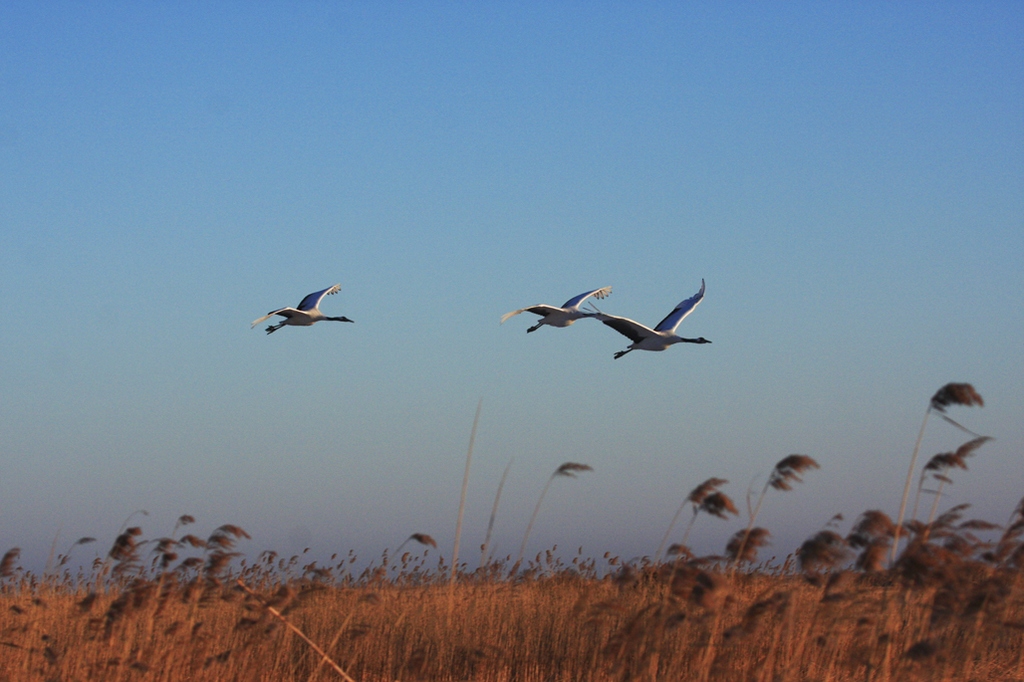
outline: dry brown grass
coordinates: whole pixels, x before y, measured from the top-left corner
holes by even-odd
[[[0,557],[0,680],[312,681],[337,679],[373,682],[408,680],[523,682],[595,682],[636,680],[799,681],[1024,680],[1024,499],[1014,509],[1005,527],[965,516],[967,504],[901,525],[879,510],[865,511],[842,536],[835,519],[808,539],[780,568],[755,563],[770,533],[753,525],[768,489],[786,491],[818,462],[802,454],[778,461],[755,504],[747,500],[748,524],[727,541],[725,556],[694,557],[683,544],[672,545],[669,563],[646,558],[628,563],[605,554],[606,566],[579,554],[566,564],[554,547],[527,563],[489,560],[485,542],[480,570],[450,565],[429,555],[438,544],[425,533],[414,533],[391,555],[354,574],[355,556],[332,556],[328,566],[264,552],[251,562],[236,551],[236,541],[250,536],[239,526],[222,525],[205,538],[176,534],[196,519],[180,516],[171,536],[145,540],[141,527],[123,525],[106,557],[73,574],[69,553],[94,538],[81,538],[39,576],[20,569],[17,547]],[[713,477],[692,491],[683,504],[708,514],[722,519],[739,512],[719,488],[727,482]],[[966,469],[965,460],[988,439],[979,436],[955,452],[935,456],[921,474],[942,482],[950,469]],[[949,384],[933,397],[931,409],[982,403],[968,384]],[[548,478],[522,544],[553,479],[591,470],[590,466],[568,462]],[[416,552],[398,553],[410,542],[420,543]]]
[[[202,560],[179,559],[173,568],[165,559],[171,548],[183,551],[197,539],[144,542],[137,528],[126,529],[115,541],[107,580],[91,575],[33,576],[16,567],[17,554],[10,554],[2,587],[0,680],[325,680],[350,678],[361,681],[406,680],[925,680],[1003,680],[1024,678],[1024,595],[1021,591],[1023,504],[999,538],[986,543],[974,535],[993,526],[962,520],[962,507],[940,515],[926,536],[920,527],[893,569],[875,572],[848,570],[853,551],[892,536],[892,522],[876,511],[861,516],[846,539],[830,529],[811,536],[797,554],[803,570],[728,571],[714,558],[625,566],[610,572],[579,556],[567,565],[548,551],[515,576],[506,576],[507,560],[478,573],[459,573],[450,616],[449,566],[406,554],[396,566],[373,565],[357,577],[347,573],[352,556],[325,567],[264,555],[254,564],[223,560],[244,530],[224,525],[205,540]],[[295,631],[321,648],[332,661],[325,661]],[[235,584],[239,578],[259,595],[255,598]]]

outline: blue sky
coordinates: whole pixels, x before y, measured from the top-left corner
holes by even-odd
[[[502,470],[514,458],[495,528],[496,553],[515,552],[545,478],[564,460],[589,463],[595,473],[554,482],[531,538],[530,549],[583,546],[585,555],[653,553],[681,497],[709,476],[723,477],[737,502],[787,453],[809,454],[822,464],[795,491],[770,495],[759,521],[776,535],[771,552],[784,556],[831,518],[877,507],[895,515],[911,449],[930,395],[949,381],[973,382],[987,406],[953,409],[953,417],[994,438],[955,479],[946,503],[973,502],[976,515],[1001,522],[1020,498],[1024,361],[1024,9],[1009,3],[762,4],[506,3],[217,3],[6,3],[0,14],[0,282],[6,322],[0,329],[1,541],[22,548],[25,565],[41,564],[58,532],[60,547],[86,534],[108,544],[126,516],[142,508],[147,536],[168,533],[179,514],[194,514],[199,532],[234,522],[254,535],[246,550],[380,553],[414,532],[430,533],[450,555],[469,431],[478,399],[484,399],[469,489],[462,557],[475,558]],[[612,284],[602,309],[653,325],[704,278],[707,298],[678,331],[714,342],[612,359],[629,341],[594,321],[525,335],[529,314],[498,325],[503,312]],[[322,309],[357,321],[263,334],[250,320],[336,282],[344,287]],[[741,521],[698,523],[692,539],[697,551],[719,552]],[[964,437],[938,420],[927,428],[923,457],[958,446]]]

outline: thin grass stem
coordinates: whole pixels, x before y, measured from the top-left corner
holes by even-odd
[[[555,476],[553,473],[547,481],[543,489],[527,526],[517,559],[517,565],[521,564],[529,536],[540,509],[543,500]]]
[[[274,617],[280,621],[303,640],[308,645],[329,665],[344,679],[349,682],[356,682],[350,676],[317,645],[298,628],[294,625],[277,610],[266,602],[263,598],[250,588],[239,578],[236,583],[247,593],[259,602],[264,609]]]
[[[482,404],[482,396],[478,403],[472,427],[467,454],[456,526],[450,579],[450,583],[454,583],[457,571],[461,534],[470,469],[475,440]]]
[[[490,542],[500,499],[504,485],[513,462],[511,458],[503,473],[498,486],[487,529],[484,542],[481,551],[481,568],[489,564],[490,556]]]
[[[932,410],[932,406],[930,404],[927,410],[913,451],[906,481],[902,496],[900,507],[895,526],[891,552],[890,563],[895,563],[898,552],[902,524],[904,519],[910,489],[917,459],[920,447],[928,420]]]

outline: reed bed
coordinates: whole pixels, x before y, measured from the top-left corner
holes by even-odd
[[[968,504],[940,512],[934,501],[927,521],[917,520],[917,497],[909,521],[899,523],[880,510],[866,510],[842,534],[838,517],[813,534],[780,565],[756,563],[770,532],[754,525],[769,490],[788,491],[819,464],[807,455],[789,455],[777,463],[758,495],[747,492],[747,525],[726,540],[724,555],[695,556],[684,543],[699,513],[724,519],[740,511],[722,489],[725,479],[709,478],[685,497],[653,557],[624,563],[617,557],[563,559],[555,547],[528,559],[490,559],[485,542],[479,569],[445,563],[431,535],[414,532],[398,549],[356,573],[357,557],[334,555],[326,566],[265,552],[251,560],[236,551],[236,542],[249,536],[240,526],[222,525],[204,538],[187,532],[196,519],[180,516],[170,537],[145,538],[141,526],[122,527],[107,553],[87,568],[69,569],[71,554],[95,539],[81,538],[39,575],[21,569],[16,547],[0,559],[0,680],[159,680],[163,681],[284,680],[567,682],[646,680],[856,681],[933,680],[1024,680],[1024,499],[1013,509],[1005,526],[967,517]],[[934,456],[920,473],[917,496],[940,493],[988,438],[976,436],[955,451]],[[970,384],[950,384],[933,397],[929,410],[941,413],[952,404],[982,404]],[[693,515],[681,539],[660,559],[677,519],[688,504]],[[570,461],[549,476],[536,508],[555,478],[593,469]]]
[[[335,667],[354,680],[796,680],[1023,679],[1024,611],[1019,568],[954,557],[935,563],[935,545],[918,557],[907,556],[894,569],[878,572],[844,570],[800,573],[783,569],[727,572],[699,560],[621,568],[600,578],[592,564],[535,564],[515,578],[460,573],[454,593],[455,608],[450,611],[451,590],[445,570],[391,576],[375,568],[354,579],[335,581],[312,576],[287,578],[264,570],[235,572],[262,597],[257,601],[231,580],[181,579],[164,575],[137,578],[96,593],[92,580],[40,580],[17,574],[5,584],[0,622],[0,680],[344,680]],[[266,610],[272,607],[327,654],[328,662]]]
[[[830,527],[814,534],[781,566],[751,565],[738,556],[691,557],[683,551],[667,562],[646,560],[624,565],[618,558],[560,560],[556,549],[540,553],[519,570],[508,557],[472,571],[460,564],[453,589],[450,566],[434,556],[429,536],[418,534],[416,551],[382,559],[354,575],[354,556],[336,557],[328,567],[265,553],[250,564],[232,550],[243,529],[224,525],[204,540],[190,535],[144,541],[138,527],[127,528],[91,572],[34,574],[20,570],[16,551],[0,560],[0,680],[496,680],[1024,680],[1023,499],[1005,527],[966,518],[963,504],[940,515],[930,524],[908,523],[909,542],[892,567],[880,567],[894,535],[894,522],[876,509],[860,516],[845,537]]]

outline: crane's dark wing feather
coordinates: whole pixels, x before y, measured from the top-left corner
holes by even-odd
[[[555,312],[560,312],[560,309],[546,305],[536,305],[523,309],[523,311],[533,313],[542,317],[545,317]]]
[[[646,328],[632,320],[625,318],[603,314],[599,314],[594,316],[608,326],[628,338],[635,343],[639,342],[648,336],[642,332]]]

